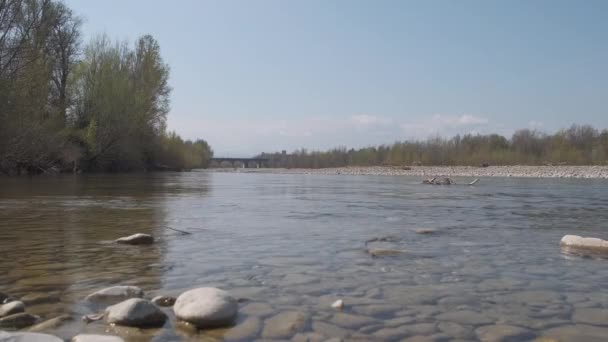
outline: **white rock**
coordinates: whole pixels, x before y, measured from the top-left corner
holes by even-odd
[[[157,306],[147,300],[139,298],[132,298],[109,307],[105,310],[106,317],[106,321],[111,324],[140,327],[158,327],[164,325],[167,318],[166,314],[160,310]]]
[[[71,342],[124,342],[124,341],[121,337],[108,335],[83,334],[79,334],[71,339]]]
[[[608,241],[597,238],[584,237],[573,235],[565,235],[561,240],[561,245],[566,247],[581,248],[586,248],[604,250],[608,251]]]
[[[89,295],[84,299],[90,302],[97,303],[106,303],[110,304],[117,303],[124,300],[132,298],[142,298],[144,294],[143,290],[138,287],[134,286],[115,286],[100,290]]]
[[[340,299],[332,303],[331,307],[335,309],[343,309],[344,307],[344,301],[341,299]]]
[[[224,291],[216,288],[207,287],[205,288],[199,288],[187,291],[181,294],[177,299],[173,307],[176,317],[179,319],[192,324],[200,328],[225,326],[231,324],[234,320],[237,314],[238,306],[237,300]]]
[[[147,234],[138,233],[129,236],[120,238],[116,240],[117,243],[133,245],[137,245],[150,244],[154,243],[154,239],[151,235]]]
[[[13,301],[6,304],[0,305],[0,317],[3,317],[8,316],[13,314],[25,312],[25,306],[23,302],[19,301]]]
[[[37,333],[19,332],[9,333],[0,331],[0,342],[63,342],[63,340],[59,338],[52,335]]]

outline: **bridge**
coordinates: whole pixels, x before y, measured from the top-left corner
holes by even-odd
[[[240,165],[244,168],[249,168],[253,164],[255,168],[264,167],[267,163],[269,159],[263,158],[225,158],[219,157],[217,158],[211,158],[211,163],[215,163],[220,166],[224,163],[230,163],[231,166],[235,168]]]

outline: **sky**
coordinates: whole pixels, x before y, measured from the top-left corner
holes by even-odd
[[[247,157],[260,153],[303,148],[314,150],[343,146],[358,147],[440,136],[471,133],[497,133],[509,136],[518,128],[538,129],[550,133],[575,123],[608,128],[608,0],[540,0],[419,0],[213,0],[64,0],[82,18],[85,43],[97,35],[104,33],[117,40],[133,41],[143,34],[151,34],[159,41],[163,58],[171,67],[171,111],[168,116],[168,127],[188,139],[203,138],[211,144],[216,156]]]

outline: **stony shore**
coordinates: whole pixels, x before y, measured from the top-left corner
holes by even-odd
[[[288,169],[276,168],[246,169],[242,168],[236,169],[211,169],[211,172],[269,173],[278,174],[300,174],[323,175],[367,175],[432,177],[436,176],[457,177],[516,177],[539,178],[577,178],[600,179],[608,179],[608,166],[492,166],[488,167],[456,166],[415,166],[406,168],[400,167],[376,166],[378,167],[350,167],[315,169]]]

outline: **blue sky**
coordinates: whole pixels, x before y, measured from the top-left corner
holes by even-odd
[[[188,138],[206,138],[219,156],[248,156],[263,151],[293,150],[297,148],[322,149],[343,145],[354,147],[470,132],[512,134],[516,128],[535,128],[551,132],[575,122],[608,129],[608,1],[598,0],[575,1],[549,0],[410,1],[304,0],[215,1],[195,0],[66,0],[67,4],[84,18],[85,42],[97,34],[105,33],[116,39],[133,41],[142,34],[151,33],[160,43],[163,56],[171,67],[172,109],[168,120],[169,128]]]

